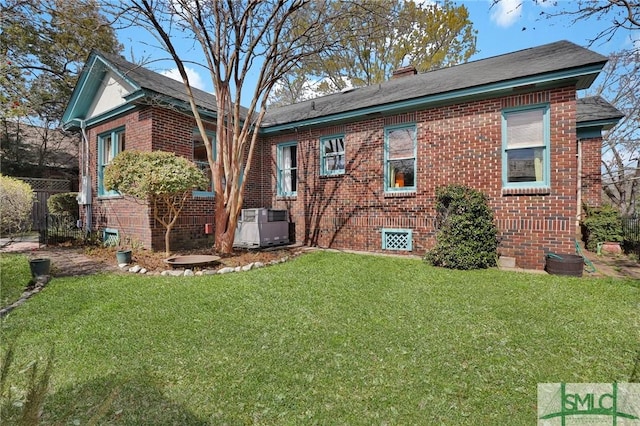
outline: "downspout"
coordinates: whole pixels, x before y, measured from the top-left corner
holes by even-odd
[[[577,138],[577,153],[576,155],[578,163],[577,166],[577,202],[576,225],[576,233],[579,233],[580,229],[580,224],[582,216],[582,159],[582,139]]]
[[[81,190],[83,194],[85,213],[85,220],[83,226],[85,236],[91,232],[92,226],[92,201],[91,186],[89,170],[89,142],[86,130],[86,123],[84,119],[80,119],[80,126],[83,142],[82,147],[83,147],[82,151],[83,173],[81,181],[82,182],[82,186]]]

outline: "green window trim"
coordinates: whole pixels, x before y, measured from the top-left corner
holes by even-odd
[[[97,146],[98,150],[97,179],[97,190],[99,197],[108,197],[121,196],[117,191],[106,191],[104,187],[104,170],[117,154],[121,152],[125,149],[125,143],[126,139],[125,134],[125,127],[119,127],[108,132],[103,133],[98,136]]]
[[[199,129],[197,127],[193,129],[192,138],[192,149],[193,161],[196,166],[206,174],[208,170],[210,177],[210,191],[202,190],[196,190],[192,191],[192,197],[210,198],[215,196],[215,191],[213,185],[213,176],[206,154],[206,149],[202,140]],[[216,154],[216,134],[212,131],[207,131],[206,133],[212,144],[213,154],[214,158]]]
[[[503,109],[501,115],[502,137],[502,188],[509,190],[546,189],[550,188],[550,172],[551,168],[550,155],[550,109],[548,104],[538,104],[522,107]],[[531,137],[531,141],[509,139],[523,133],[522,129],[515,128],[510,132],[509,120],[526,122],[527,118],[532,118],[540,114],[540,122],[530,122],[532,134],[538,132],[538,127],[541,134]],[[528,124],[524,123],[520,128],[526,128]],[[525,135],[529,137],[528,128]]]
[[[288,142],[277,145],[277,196],[292,197],[297,195],[297,176],[298,172],[297,161],[297,142]]]
[[[340,175],[345,173],[345,164],[346,160],[345,155],[345,134],[338,134],[340,135],[335,135],[323,137],[320,140],[320,170],[321,176],[325,176]]]
[[[384,192],[389,193],[416,192],[417,170],[417,128],[416,124],[403,124],[401,125],[387,126],[384,130]]]

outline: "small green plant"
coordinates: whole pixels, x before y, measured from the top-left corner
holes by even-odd
[[[582,223],[583,239],[586,244],[586,248],[591,251],[597,251],[597,243],[608,242],[622,242],[624,239],[623,235],[622,222],[619,212],[609,205],[605,205],[598,207],[591,207],[584,205],[585,217]]]
[[[468,187],[456,185],[437,188],[436,197],[437,224],[438,229],[436,246],[426,254],[425,260],[435,266],[442,266],[447,268],[468,270],[495,266],[497,262],[497,231],[493,221],[493,214],[483,193]]]

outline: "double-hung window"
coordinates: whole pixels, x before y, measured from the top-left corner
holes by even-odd
[[[198,188],[193,191],[193,196],[204,197],[211,197],[214,195],[212,171],[208,161],[206,149],[204,140],[201,135],[199,129],[194,129],[192,138],[193,144],[193,160],[196,166],[204,173],[207,178],[207,183],[204,187]],[[213,150],[213,154],[215,157],[215,135],[211,133],[207,133],[207,136],[211,144]]]
[[[345,171],[345,148],[344,135],[336,136],[322,138],[320,141],[321,159],[321,174],[326,175],[343,174]]]
[[[416,187],[416,125],[407,125],[400,126],[388,127],[385,130],[385,192],[415,191]]]
[[[502,170],[503,188],[548,188],[550,184],[550,156],[549,149],[550,131],[549,106],[539,106],[532,107],[504,110],[502,114],[503,165]]]
[[[278,167],[277,181],[278,195],[283,196],[293,196],[297,195],[297,143],[286,143],[277,146],[277,169]]]
[[[125,131],[123,127],[98,136],[98,196],[114,196],[118,195],[118,191],[107,191],[104,187],[104,170],[111,162],[115,156],[125,149]]]

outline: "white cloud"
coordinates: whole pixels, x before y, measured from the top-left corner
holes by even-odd
[[[522,0],[501,0],[492,7],[491,20],[501,27],[508,27],[512,25],[521,18],[522,14],[521,12],[522,4]]]
[[[191,86],[202,90],[206,90],[206,85],[202,77],[198,73],[195,69],[189,67],[185,67]],[[171,78],[178,81],[182,82],[182,79],[177,68],[167,70],[163,71],[162,70],[161,74]]]

